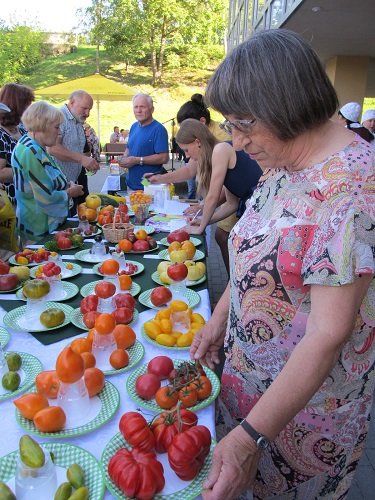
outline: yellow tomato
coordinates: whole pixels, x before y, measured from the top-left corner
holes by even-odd
[[[164,319],[169,319],[171,314],[171,311],[169,307],[167,307],[167,308],[159,310],[155,317],[155,319],[159,320]]]
[[[176,312],[186,311],[188,308],[188,304],[183,301],[179,300],[172,300],[169,305],[171,311]]]
[[[147,335],[154,340],[155,340],[158,335],[162,334],[162,332],[161,328],[159,324],[156,320],[151,320],[144,323],[144,329]]]
[[[191,332],[189,331],[188,333],[184,334],[181,335],[177,340],[176,345],[179,347],[186,347],[191,345],[193,338],[193,336]]]
[[[176,340],[173,336],[168,334],[162,333],[155,338],[156,342],[162,345],[172,347],[170,346],[174,346],[176,342]]]
[[[171,334],[172,330],[172,322],[168,319],[161,319],[160,322],[161,329],[163,333],[170,334]]]
[[[172,331],[171,335],[177,340],[182,334],[181,332],[176,331]]]
[[[193,323],[198,323],[202,325],[204,325],[206,322],[202,315],[198,313],[192,313],[190,316],[192,324]]]
[[[67,263],[65,267],[67,270],[72,270],[73,268],[73,264],[71,263]]]
[[[17,263],[21,265],[27,265],[29,263],[27,258],[22,256],[20,256],[16,258]]]

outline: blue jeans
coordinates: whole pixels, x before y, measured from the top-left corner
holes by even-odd
[[[196,197],[196,177],[192,178],[187,180],[188,192],[188,199],[195,199]]]

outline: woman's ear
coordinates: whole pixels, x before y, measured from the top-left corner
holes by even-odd
[[[201,147],[201,143],[199,139],[197,137],[195,140],[196,144],[197,143],[199,149]]]

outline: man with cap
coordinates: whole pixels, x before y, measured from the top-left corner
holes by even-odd
[[[369,109],[364,112],[362,118],[362,125],[367,129],[375,136],[375,109]]]

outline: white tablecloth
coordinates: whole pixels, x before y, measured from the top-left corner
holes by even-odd
[[[62,441],[79,446],[89,451],[99,460],[106,444],[118,431],[118,423],[124,412],[136,410],[137,406],[128,396],[126,390],[126,382],[129,372],[108,377],[110,381],[116,386],[120,393],[120,407],[113,419],[97,430],[90,434]],[[27,333],[10,330],[11,338],[4,351],[19,351],[29,353],[39,358],[43,365],[43,369],[54,369],[57,355],[70,341],[70,338],[48,346],[44,346],[31,335]],[[0,455],[3,456],[17,449],[19,440],[25,432],[17,423],[15,417],[15,408],[11,399],[0,402]],[[188,351],[177,352],[155,347],[143,341],[145,348],[145,356],[137,366],[141,366],[157,355],[164,354],[174,358],[189,359]],[[215,438],[214,421],[214,404],[198,412],[199,423],[208,426]],[[203,290],[199,292],[202,301],[194,311],[200,313],[207,320],[211,313],[208,290]],[[155,310],[148,310],[141,313],[133,327],[139,340],[142,340],[140,330],[143,323],[155,315]],[[0,307],[0,322],[3,326],[4,310]],[[112,495],[106,489],[104,499],[113,499]],[[35,438],[40,442],[51,441],[39,437]]]

